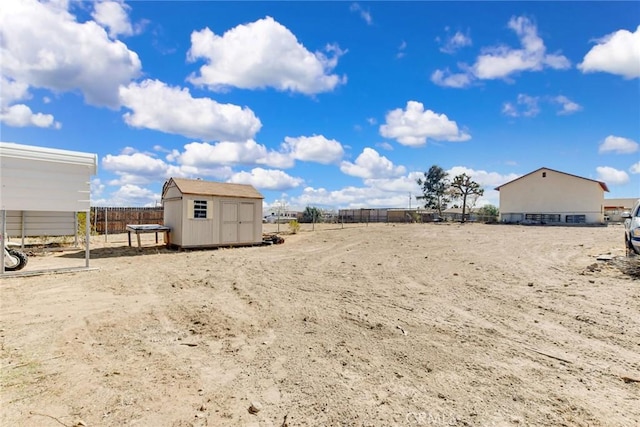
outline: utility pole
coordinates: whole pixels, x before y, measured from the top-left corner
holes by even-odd
[[[410,191],[409,196],[409,208],[411,211],[411,204],[412,194]]]

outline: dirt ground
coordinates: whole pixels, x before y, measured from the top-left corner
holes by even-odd
[[[548,227],[471,224],[371,224],[367,225],[327,225],[286,237],[282,245],[190,251],[168,250],[154,242],[154,235],[143,235],[143,249],[127,247],[127,235],[93,236],[91,271],[6,278],[0,282],[1,426],[518,426],[640,426],[640,257],[624,257],[622,227]],[[83,251],[44,252],[30,256],[28,270],[83,263]],[[599,255],[610,255],[611,260],[597,261]],[[276,225],[265,225],[265,231],[273,231]]]

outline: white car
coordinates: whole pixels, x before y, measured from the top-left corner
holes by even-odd
[[[623,212],[622,217],[626,219],[624,223],[625,231],[625,246],[627,249],[640,255],[640,199],[638,199],[630,212]]]

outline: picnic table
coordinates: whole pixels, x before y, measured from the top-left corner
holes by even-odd
[[[158,233],[163,232],[164,234],[164,240],[166,245],[170,245],[170,228],[162,225],[156,224],[131,224],[125,226],[128,234],[128,242],[129,246],[132,246],[131,241],[131,234],[132,232],[136,234],[137,238],[138,247],[141,248],[141,243],[140,234],[147,233],[155,233],[155,239],[156,245],[158,242]]]

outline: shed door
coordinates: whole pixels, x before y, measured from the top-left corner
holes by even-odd
[[[234,243],[238,242],[238,204],[235,202],[222,202],[222,219],[221,242],[224,243]]]
[[[240,211],[238,228],[239,232],[239,242],[254,242],[254,210],[255,206],[253,202],[242,202],[238,205],[240,206]]]
[[[222,202],[222,243],[245,243],[254,242],[254,224],[255,204],[252,202],[228,202]]]

